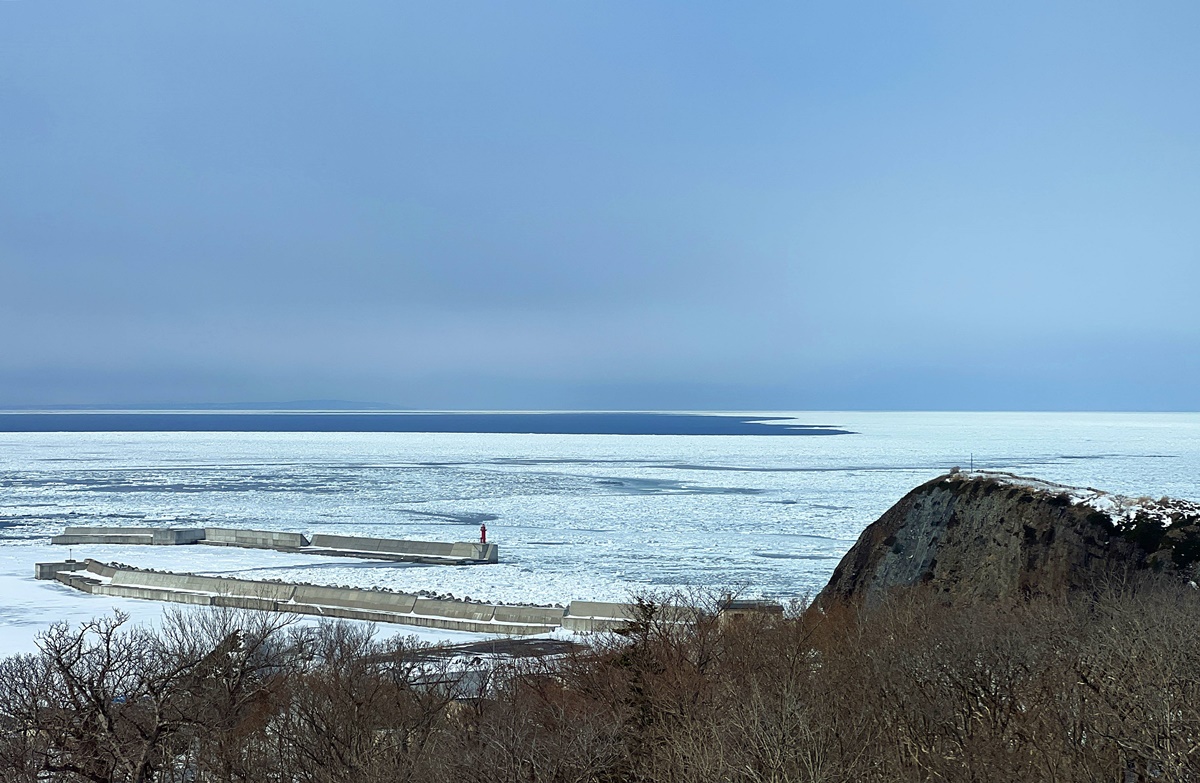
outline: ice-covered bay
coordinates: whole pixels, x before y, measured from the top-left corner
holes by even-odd
[[[820,413],[792,414],[802,423],[843,427],[857,434],[819,437],[357,433],[0,433],[0,634],[12,640],[0,648],[22,648],[45,623],[112,603],[32,580],[33,563],[67,554],[47,541],[66,524],[228,526],[444,540],[473,540],[482,520],[501,547],[502,564],[485,567],[422,567],[200,547],[76,547],[73,554],[173,570],[444,593],[505,602],[563,603],[572,599],[622,600],[635,591],[682,586],[726,586],[782,600],[818,590],[859,532],[907,490],[955,465],[993,468],[1128,494],[1200,498],[1200,414]],[[158,614],[159,606],[143,602],[138,616]]]

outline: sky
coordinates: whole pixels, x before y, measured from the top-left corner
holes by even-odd
[[[342,399],[426,409],[797,410],[1200,410],[1200,46],[1200,4],[1193,2],[494,2],[14,1],[0,8],[0,405],[165,404]]]

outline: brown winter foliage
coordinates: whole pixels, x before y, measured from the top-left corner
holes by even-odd
[[[0,661],[0,779],[9,783],[121,783],[472,781],[482,783],[660,781],[684,782],[885,781],[1200,781],[1200,596],[1188,586],[1162,581],[1115,585],[1092,596],[949,605],[917,589],[899,593],[867,612],[844,606],[724,621],[704,596],[682,602],[694,622],[677,623],[679,600],[643,603],[644,617],[625,637],[599,643],[584,653],[532,662],[443,661],[406,642],[376,643],[362,627],[333,623],[315,629],[290,626],[283,617],[216,611],[174,615],[161,633],[130,628],[119,615],[74,628],[56,627],[42,638],[40,653]]]

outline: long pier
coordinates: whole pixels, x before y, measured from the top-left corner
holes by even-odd
[[[67,545],[106,544],[168,546],[189,545],[227,546],[326,556],[354,557],[397,562],[408,562],[435,565],[475,565],[496,564],[499,560],[498,544],[475,542],[435,542],[320,534],[309,536],[302,533],[226,528],[103,527],[68,526],[62,534],[52,537],[52,544]]]
[[[35,564],[35,578],[55,581],[89,594],[197,605],[297,613],[325,617],[393,623],[454,630],[515,636],[541,634],[560,629],[583,633],[624,629],[637,615],[633,604],[571,601],[566,608],[482,603],[431,598],[393,591],[237,579],[157,571],[105,564],[92,559]]]

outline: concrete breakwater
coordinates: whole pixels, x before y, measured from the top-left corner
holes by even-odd
[[[205,529],[198,528],[111,527],[67,526],[63,534],[52,537],[51,543],[61,545],[104,544],[153,545],[181,545],[198,543],[205,538]]]
[[[498,563],[498,545],[475,542],[439,542],[385,539],[321,534],[317,534],[312,537],[310,546],[302,551],[314,554],[325,554],[339,556],[377,557],[382,559],[405,558],[415,558],[427,562],[446,560],[457,560],[484,563]]]
[[[478,603],[430,598],[399,592],[236,579],[118,567],[91,560],[35,564],[35,578],[55,581],[90,594],[199,605],[287,612],[335,618],[383,622],[502,635],[534,635],[561,629],[582,633],[617,630],[628,625],[636,616],[633,604],[573,601],[565,608]]]
[[[493,564],[498,562],[498,545],[473,542],[431,542],[320,534],[309,537],[302,533],[228,528],[179,528],[70,526],[63,533],[51,539],[53,544],[64,545],[107,544],[136,545],[203,545],[266,549],[317,555],[350,557],[441,565]]]
[[[204,528],[204,536],[195,543],[206,545],[269,549],[281,551],[297,551],[309,545],[309,538],[302,533],[223,528]]]

